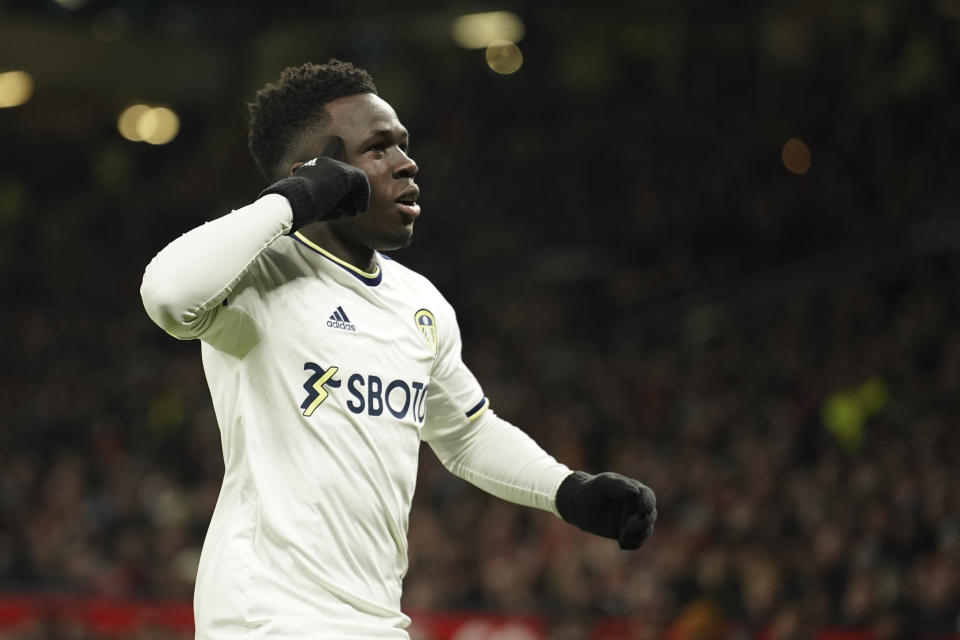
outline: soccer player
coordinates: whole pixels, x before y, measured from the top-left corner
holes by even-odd
[[[656,514],[654,493],[638,481],[610,472],[592,475],[561,465],[522,431],[495,415],[475,378],[461,360],[461,340],[454,311],[429,281],[382,254],[409,245],[419,213],[418,167],[408,152],[408,133],[367,72],[348,63],[333,60],[284,70],[278,83],[261,88],[250,107],[249,147],[270,186],[252,203],[185,233],[162,250],[146,268],[140,293],[149,316],[176,339],[200,339],[202,359],[220,429],[225,466],[223,484],[202,550],[194,598],[196,638],[346,639],[405,638],[409,618],[400,611],[402,579],[407,568],[407,527],[421,441],[426,441],[448,470],[492,494],[516,503],[549,511],[587,531],[617,540],[623,549],[637,549],[652,532]]]

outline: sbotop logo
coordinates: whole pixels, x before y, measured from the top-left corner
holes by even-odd
[[[313,362],[306,362],[303,369],[312,373],[302,386],[307,394],[300,405],[304,416],[309,418],[330,396],[335,389],[339,395],[344,378],[346,383],[345,391],[350,396],[345,403],[346,409],[355,414],[365,414],[375,418],[387,414],[397,419],[410,419],[423,424],[425,416],[425,404],[428,388],[425,382],[414,380],[386,380],[374,374],[353,373],[348,376],[336,366],[325,367]]]

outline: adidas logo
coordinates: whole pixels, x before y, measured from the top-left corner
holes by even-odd
[[[355,327],[350,321],[342,307],[343,306],[338,306],[330,316],[326,323],[328,327],[351,331],[356,331]]]

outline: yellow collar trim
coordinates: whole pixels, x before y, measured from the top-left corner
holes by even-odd
[[[369,273],[364,271],[345,261],[337,257],[305,237],[300,231],[293,233],[299,241],[341,266],[367,279],[374,279],[378,277],[380,273],[379,263],[373,272]]]

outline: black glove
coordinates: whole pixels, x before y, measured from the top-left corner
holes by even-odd
[[[366,210],[369,204],[370,188],[365,173],[360,169],[341,161],[345,145],[340,137],[334,135],[319,156],[298,167],[291,177],[281,179],[260,193],[260,197],[274,192],[288,198],[293,212],[293,222],[289,234],[312,222],[350,216]]]
[[[657,515],[655,494],[651,489],[638,481],[613,472],[609,472],[593,475],[577,470],[562,481],[556,497],[557,509],[564,520],[588,532],[619,541],[620,549],[636,550],[652,533]]]

